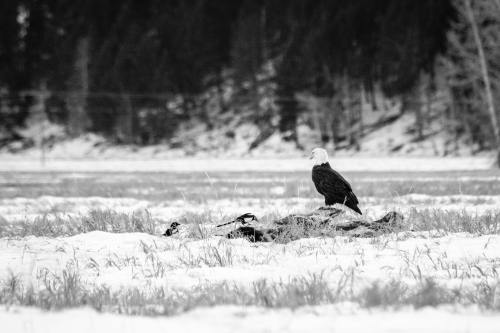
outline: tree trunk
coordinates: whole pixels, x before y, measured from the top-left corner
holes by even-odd
[[[321,98],[319,98],[313,103],[312,110],[312,117],[314,125],[314,129],[319,135],[321,143],[323,144],[325,143],[323,139],[325,134],[323,129],[322,122],[320,119],[320,110],[318,110],[322,107],[322,103]]]
[[[47,89],[46,82],[42,82],[40,85],[40,89],[33,94],[35,98],[34,103],[31,108],[30,111],[31,114],[27,121],[27,126],[39,126],[37,135],[34,138],[35,144],[40,150],[40,161],[42,166],[44,166],[46,161],[46,141],[48,138],[46,135],[46,125],[50,122],[47,116],[46,107],[46,100],[50,97],[50,93]]]
[[[324,102],[322,106],[322,125],[324,128],[324,144],[327,145],[331,142],[332,150],[335,151],[335,141],[334,134],[332,126],[333,120],[333,116],[334,116],[332,107],[334,98],[325,97]]]
[[[482,77],[485,88],[488,110],[490,116],[490,120],[492,125],[494,134],[497,153],[496,163],[497,167],[500,167],[500,131],[495,108],[491,85],[488,69],[488,66],[484,52],[484,50],[478,27],[470,0],[465,0],[465,4],[468,16],[471,26],[478,54]]]
[[[426,85],[424,75],[421,74],[418,85],[418,96],[414,96],[415,100],[413,104],[415,109],[416,119],[417,137],[418,141],[423,141],[424,139],[425,108],[426,102]]]
[[[370,86],[369,93],[369,102],[371,105],[372,111],[378,111],[377,97],[376,96],[375,87],[373,84]]]
[[[360,91],[359,112],[359,117],[358,142],[358,146],[359,146],[358,150],[361,149],[361,142],[363,138],[364,134],[364,119],[363,115],[365,107],[364,106],[368,103],[367,98],[366,91],[363,85],[361,83],[360,87]]]
[[[495,0],[495,3],[497,7],[497,9],[500,13],[500,0]]]
[[[295,142],[298,146],[297,127],[298,110],[299,106],[295,98],[293,88],[287,85],[288,86],[281,87],[278,92],[278,103],[280,107],[280,116],[279,128],[285,141]]]
[[[76,52],[75,71],[73,76],[69,84],[71,91],[67,102],[69,111],[68,124],[69,134],[74,137],[78,136],[84,133],[88,124],[88,120],[86,112],[87,104],[87,99],[89,88],[89,76],[88,72],[89,56],[89,37],[84,37],[79,39]]]
[[[458,142],[460,138],[459,128],[458,124],[460,121],[457,110],[457,104],[450,87],[448,87],[449,92],[448,93],[450,97],[450,108],[449,121],[447,121],[447,123],[451,123],[452,128],[447,129],[452,133],[454,134],[454,140],[453,145],[454,143],[453,152],[458,154],[459,148]]]
[[[344,113],[346,113],[348,125],[348,138],[349,146],[353,147],[357,150],[359,150],[359,145],[356,136],[355,122],[356,124],[354,110],[353,106],[354,104],[352,100],[350,82],[349,77],[344,73],[342,84],[343,94],[343,103]]]
[[[118,138],[121,143],[125,143],[129,144],[133,143],[134,139],[134,118],[133,107],[130,95],[126,93],[122,93],[121,101],[122,108],[123,106],[123,111],[118,118],[119,120],[118,128],[119,128]]]

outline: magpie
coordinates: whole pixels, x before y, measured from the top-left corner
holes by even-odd
[[[178,227],[181,225],[177,222],[173,222],[172,224],[171,222],[170,228],[169,228],[164,232],[163,236],[164,236],[168,237],[173,235],[179,232]]]
[[[220,227],[228,225],[234,223],[240,223],[243,225],[245,225],[250,223],[253,221],[258,221],[257,217],[253,214],[249,213],[246,213],[229,222],[218,225],[215,227]]]

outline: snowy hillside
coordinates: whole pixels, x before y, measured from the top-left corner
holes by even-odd
[[[167,143],[147,146],[131,145],[117,145],[96,134],[88,134],[72,139],[64,135],[64,130],[58,126],[48,124],[43,128],[38,126],[21,130],[24,140],[11,143],[0,148],[0,158],[4,159],[21,158],[31,160],[39,159],[43,155],[48,159],[166,159],[190,157],[201,158],[301,158],[308,154],[312,148],[322,145],[317,133],[304,121],[298,128],[300,149],[295,143],[284,140],[277,130],[253,149],[252,144],[261,132],[257,125],[245,123],[241,124],[219,122],[218,126],[208,130],[203,124],[193,125],[176,132],[173,141],[181,144]],[[338,156],[377,157],[395,157],[410,156],[414,157],[485,156],[492,155],[487,151],[477,152],[478,148],[468,144],[463,137],[456,141],[445,129],[443,124],[437,120],[430,122],[424,133],[425,137],[422,141],[417,140],[414,131],[415,114],[409,113],[400,114],[396,111],[382,113],[367,109],[364,114],[364,131],[359,150],[343,145],[337,146],[334,154]],[[334,148],[328,143],[327,148],[332,153]],[[46,145],[42,148],[41,143],[45,136]]]

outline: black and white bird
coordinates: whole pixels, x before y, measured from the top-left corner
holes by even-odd
[[[178,227],[180,226],[180,223],[176,222],[173,222],[168,229],[164,232],[163,236],[164,236],[168,237],[173,235],[177,233],[179,233]]]
[[[312,179],[317,190],[321,194],[325,197],[325,204],[328,206],[336,203],[345,205],[359,214],[362,215],[361,211],[358,207],[358,200],[356,196],[353,192],[350,184],[337,171],[333,170],[328,161],[328,155],[325,149],[320,148],[316,148],[312,150],[310,158],[315,162],[312,171]]]
[[[249,213],[246,213],[229,222],[218,225],[215,227],[220,227],[228,225],[234,223],[240,223],[243,225],[249,224],[250,223],[254,221],[258,221],[257,217],[253,214]]]

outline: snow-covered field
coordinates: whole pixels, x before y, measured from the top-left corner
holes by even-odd
[[[39,158],[20,158],[4,157],[0,156],[1,160],[0,167],[0,172],[15,170],[22,172],[65,172],[69,170],[76,172],[181,172],[189,171],[194,172],[266,172],[278,170],[284,172],[305,171],[310,169],[310,162],[305,158],[287,159],[261,158],[233,159],[235,158],[207,159],[201,158],[181,159],[177,158],[161,159],[150,156],[144,158],[140,155],[129,159],[103,159],[99,160],[86,158],[78,159],[49,159],[42,162]],[[449,157],[445,158],[431,157],[385,157],[381,158],[371,157],[339,157],[334,159],[332,166],[341,171],[402,171],[406,172],[417,171],[449,171],[488,170],[494,165],[494,159],[490,156],[483,157]]]
[[[474,308],[456,309],[452,308],[422,309],[424,310],[403,309],[396,311],[366,310],[350,306],[350,303],[335,307],[329,306],[303,307],[298,309],[266,309],[255,307],[225,306],[196,309],[188,313],[172,317],[128,317],[112,314],[101,314],[89,309],[47,313],[29,309],[12,309],[8,312],[0,311],[0,318],[3,328],[7,327],[12,332],[41,332],[64,333],[69,331],[77,333],[98,332],[122,333],[135,332],[146,332],[150,333],[161,332],[213,332],[217,333],[248,332],[340,332],[371,333],[394,332],[412,333],[433,332],[474,333],[496,333],[500,324],[500,319],[496,315],[482,313]]]
[[[316,194],[307,171],[286,169],[276,172],[265,168],[248,170],[237,167],[230,172],[205,162],[188,172],[183,170],[128,172],[127,162],[111,172],[53,168],[49,171],[16,169],[1,165],[0,177],[0,319],[6,332],[172,331],[263,332],[275,331],[430,332],[499,332],[500,321],[500,172],[492,170],[460,171],[392,172],[352,171],[346,173],[360,199],[360,205],[367,218],[379,217],[390,210],[397,210],[405,216],[405,227],[401,231],[372,238],[355,238],[342,235],[326,238],[307,238],[285,243],[251,243],[242,239],[227,239],[222,236],[233,227],[221,230],[214,226],[250,211],[259,217],[258,225],[266,225],[275,218],[294,212],[308,211],[323,204],[320,196]],[[160,234],[174,220],[181,222],[181,232],[170,239]]]

